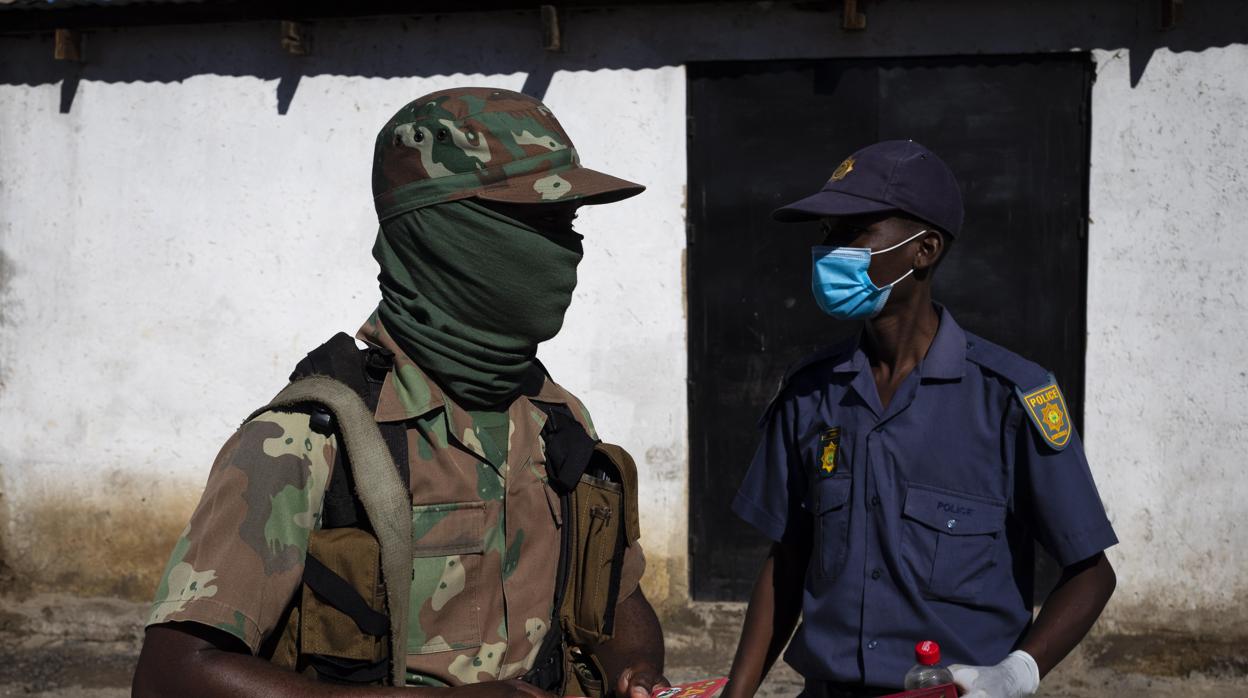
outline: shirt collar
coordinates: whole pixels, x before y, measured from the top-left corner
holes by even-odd
[[[924,358],[918,367],[919,375],[924,379],[947,380],[955,380],[965,376],[966,336],[949,311],[942,304],[934,303],[939,315],[938,330]],[[831,370],[835,373],[858,373],[869,368],[869,361],[863,349],[863,334],[859,333],[857,341],[852,345],[852,350],[844,352],[833,364]]]
[[[920,375],[923,379],[950,380],[959,379],[965,375],[966,335],[943,305],[934,304],[940,316],[938,330],[919,369]]]
[[[864,333],[860,331],[854,343],[833,364],[831,370],[835,373],[857,373],[868,367],[868,360],[862,347]]]
[[[539,402],[561,404],[572,404],[576,402],[567,391],[552,380],[547,375],[544,379],[542,387],[536,395],[527,396],[530,400]]]
[[[379,320],[377,314],[373,313],[356,334],[356,338],[372,346],[393,354],[393,365],[383,382],[374,416],[377,422],[402,421],[422,415],[446,405],[449,400],[441,388],[402,351]]]

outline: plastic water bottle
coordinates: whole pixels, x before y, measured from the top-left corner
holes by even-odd
[[[935,641],[925,640],[918,643],[915,648],[916,664],[906,673],[904,681],[904,688],[908,690],[940,686],[953,683],[953,678],[951,672],[939,662],[941,658],[939,645]]]

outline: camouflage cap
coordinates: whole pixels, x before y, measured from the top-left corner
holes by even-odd
[[[516,92],[490,88],[458,88],[429,94],[402,107],[381,130],[376,141],[373,172],[373,189],[376,210],[381,221],[424,206],[472,197],[510,203],[546,203],[578,200],[586,204],[609,203],[643,192],[644,186],[582,167],[574,146],[550,110],[538,100]]]

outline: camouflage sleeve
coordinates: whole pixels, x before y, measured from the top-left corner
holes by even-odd
[[[336,439],[312,431],[306,414],[268,411],[245,423],[226,443],[214,463],[199,504],[175,546],[156,593],[147,625],[186,620],[227,631],[242,640],[254,653],[278,621],[300,583],[310,532],[319,527],[322,500],[336,451]]]

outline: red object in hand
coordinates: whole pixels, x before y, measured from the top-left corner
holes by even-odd
[[[655,687],[651,694],[652,698],[713,698],[728,682],[727,676],[692,682],[670,687]],[[564,698],[576,698],[570,696]]]
[[[711,698],[727,684],[727,677],[710,679],[664,688],[655,688],[652,694],[652,698]]]
[[[951,672],[945,667],[940,664],[941,655],[939,646],[935,641],[925,640],[916,644],[915,649],[916,664],[906,673],[903,683],[903,687],[908,690],[924,689],[943,686],[954,682]]]
[[[916,659],[920,664],[927,665],[934,665],[940,663],[940,650],[939,646],[936,642],[929,640],[925,640],[918,643],[915,649]]]

